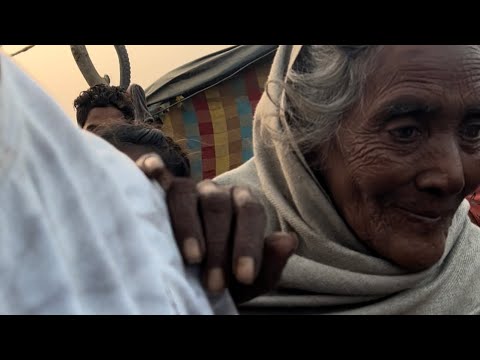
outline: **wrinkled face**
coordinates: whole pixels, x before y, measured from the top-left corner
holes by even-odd
[[[89,112],[83,128],[88,131],[93,131],[97,127],[101,125],[108,125],[114,123],[127,122],[124,115],[118,108],[111,106],[107,107],[98,107],[92,108]]]
[[[460,45],[405,46],[386,46],[377,57],[375,70],[367,81],[364,98],[344,119],[333,150],[328,157],[323,175],[338,210],[357,236],[378,254],[407,269],[417,271],[430,267],[438,261],[443,254],[448,230],[455,212],[464,198],[480,184],[480,52],[478,48]]]

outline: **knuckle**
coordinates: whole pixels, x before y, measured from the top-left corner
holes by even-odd
[[[229,194],[221,191],[214,191],[205,193],[203,192],[199,194],[199,198],[201,203],[202,208],[207,211],[217,213],[226,213],[231,210],[231,203],[230,199]]]
[[[163,161],[159,155],[155,153],[148,153],[150,154],[145,154],[143,157],[138,160],[145,169],[150,172],[154,171],[163,170],[165,169],[165,165]]]
[[[245,188],[240,188],[236,190],[235,199],[235,205],[238,210],[248,212],[260,216],[265,213],[263,205],[252,195],[249,189]]]
[[[222,187],[217,185],[213,182],[209,180],[203,181],[197,185],[197,188],[201,205],[204,210],[217,213],[228,212],[231,208],[231,196],[228,190]]]
[[[140,156],[136,161],[137,165],[141,167],[143,167],[145,166],[145,162],[147,158],[158,156],[156,153],[152,152],[148,153],[146,153]]]
[[[200,191],[207,191],[218,188],[218,185],[217,185],[212,181],[209,179],[205,180],[203,180],[198,183],[197,185],[197,189]]]
[[[207,242],[207,246],[208,250],[207,258],[210,260],[216,260],[225,258],[227,255],[227,247],[228,243],[227,239],[223,238],[220,242],[218,238],[217,241],[211,241]]]
[[[228,260],[228,243],[225,239],[225,241],[206,241],[207,250],[207,254],[206,258],[207,260],[207,264],[212,265],[212,264],[221,265],[225,265]]]
[[[253,202],[257,202],[253,195],[249,189],[245,187],[236,187],[233,192],[234,192],[235,201],[239,206],[243,206],[245,204],[249,204]]]

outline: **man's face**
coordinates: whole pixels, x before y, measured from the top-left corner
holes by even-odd
[[[101,125],[108,125],[113,123],[128,122],[123,114],[118,108],[111,106],[107,107],[98,107],[91,109],[84,124],[83,129],[89,131],[93,131],[97,127]]]

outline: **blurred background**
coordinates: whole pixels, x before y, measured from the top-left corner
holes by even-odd
[[[88,85],[74,61],[69,45],[37,45],[32,48],[15,56],[14,60],[40,84],[60,105],[73,121],[75,117],[73,102],[80,92],[87,89]],[[232,45],[127,45],[131,68],[131,81],[146,88],[159,78],[169,71],[192,60]],[[92,45],[87,47],[93,63],[101,76],[108,74],[112,85],[119,85],[119,66],[116,51],[112,45]],[[6,53],[11,54],[18,51],[28,45],[4,45],[3,49]]]

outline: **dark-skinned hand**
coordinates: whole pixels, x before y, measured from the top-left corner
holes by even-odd
[[[227,287],[237,303],[244,302],[274,289],[289,258],[294,252],[298,244],[296,236],[290,233],[276,232],[265,237],[266,216],[263,206],[252,194],[248,188],[237,186],[221,186],[208,179],[198,183],[188,178],[174,177],[167,169],[163,161],[157,154],[151,153],[138,158],[137,164],[147,177],[158,182],[166,192],[166,200],[176,241],[186,264],[201,264],[204,286],[209,292],[220,293]]]

